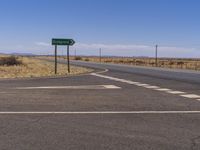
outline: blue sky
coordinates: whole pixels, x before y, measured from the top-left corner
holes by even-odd
[[[0,52],[22,52],[40,54],[46,54],[53,53],[53,48],[51,45],[51,38],[55,37],[62,38],[74,38],[78,44],[71,48],[71,53],[76,49],[78,54],[91,55],[97,55],[99,47],[100,49],[101,47],[104,55],[134,56],[154,56],[154,45],[159,44],[159,56],[166,57],[200,57],[200,19],[199,21],[200,12],[199,8],[200,4],[200,0],[1,0],[0,11]],[[64,51],[64,47],[60,47],[60,53]]]

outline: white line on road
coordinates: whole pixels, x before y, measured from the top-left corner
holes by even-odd
[[[107,89],[120,89],[122,88],[114,85],[103,85],[103,87],[105,87]]]
[[[135,84],[138,86],[146,87],[147,86],[151,86],[148,84]]]
[[[109,71],[108,69],[103,70],[105,71],[96,72],[96,74],[100,74],[105,73]]]
[[[103,78],[109,79],[115,81],[126,83],[136,85],[142,84],[138,82],[134,82],[129,80],[121,79],[113,77],[102,75],[94,73],[91,73],[91,75]]]
[[[185,94],[185,92],[179,91],[167,91],[167,93],[174,94]]]
[[[0,116],[1,115],[5,114],[4,115],[8,114],[6,115],[12,114],[10,115],[25,114],[200,114],[200,111],[70,111],[56,112],[52,111],[52,112],[50,111],[46,112],[40,111],[42,112],[0,112]]]
[[[154,90],[161,91],[171,91],[171,89],[163,88],[158,88],[160,89],[156,89]]]
[[[26,90],[39,89],[120,89],[122,88],[114,85],[84,85],[82,86],[47,86],[31,87],[17,87],[16,89],[22,90]]]
[[[179,95],[180,96],[187,98],[194,99],[198,101],[200,101],[200,95],[192,94],[186,94],[186,92],[172,90],[167,88],[159,88],[161,87],[151,85],[138,82],[136,82],[128,80],[117,78],[104,75],[97,74],[95,73],[91,73],[91,75],[103,78],[108,79],[115,81],[126,83],[134,85],[141,87],[147,88],[148,89],[152,89],[158,91],[165,92],[171,94],[179,94]],[[183,94],[185,95],[180,95],[181,94]]]
[[[149,89],[159,89],[161,87],[155,86],[142,86]]]
[[[184,95],[180,95],[183,97],[196,99],[197,97],[197,99],[200,98],[200,96],[195,94],[186,94]]]

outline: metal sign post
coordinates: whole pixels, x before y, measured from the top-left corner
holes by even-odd
[[[75,41],[72,39],[52,39],[52,45],[55,45],[55,74],[57,74],[57,46],[59,45],[63,45],[61,46],[66,45],[67,47],[67,61],[68,63],[67,62],[68,66],[68,73],[70,73],[70,62],[69,58],[70,60],[69,55],[69,46],[71,46],[75,44]]]
[[[70,73],[70,64],[69,51],[69,45],[67,45],[67,55],[68,67],[68,73]]]
[[[57,74],[57,45],[55,45],[55,74]]]

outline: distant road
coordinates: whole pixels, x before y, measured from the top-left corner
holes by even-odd
[[[172,79],[176,80],[188,82],[199,83],[200,85],[200,71],[187,70],[179,69],[168,69],[164,68],[148,67],[139,66],[125,65],[116,64],[104,63],[87,62],[83,61],[72,61],[72,64],[88,67],[102,69],[108,69],[111,71],[116,71],[130,73],[139,75],[143,76],[147,76],[151,77],[167,79],[174,80]]]

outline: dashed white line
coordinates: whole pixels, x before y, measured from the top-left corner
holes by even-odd
[[[141,83],[139,82],[135,82],[131,81],[128,83],[135,85],[137,85]]]
[[[143,86],[141,87],[150,86],[149,84],[148,84],[135,84],[138,86]]]
[[[185,94],[185,92],[179,91],[166,91],[167,93],[174,94]]]
[[[200,98],[200,95],[192,94],[187,94],[183,95],[180,95],[180,96],[193,99],[197,99]]]
[[[117,78],[104,75],[96,74],[97,73],[92,73],[91,75],[103,78],[112,80],[125,83],[132,84],[137,86],[142,87],[149,89],[153,89],[153,90],[165,92],[171,94],[176,94],[183,97],[188,98],[194,99],[198,101],[200,101],[200,95],[192,94],[186,94],[186,92],[171,90],[173,89],[163,88],[156,86],[151,85],[138,82],[136,82],[128,80]]]
[[[144,86],[145,88],[152,89],[157,89],[161,87],[156,86]]]
[[[158,88],[160,89],[156,89],[154,90],[161,91],[171,91],[171,89],[163,88]]]

